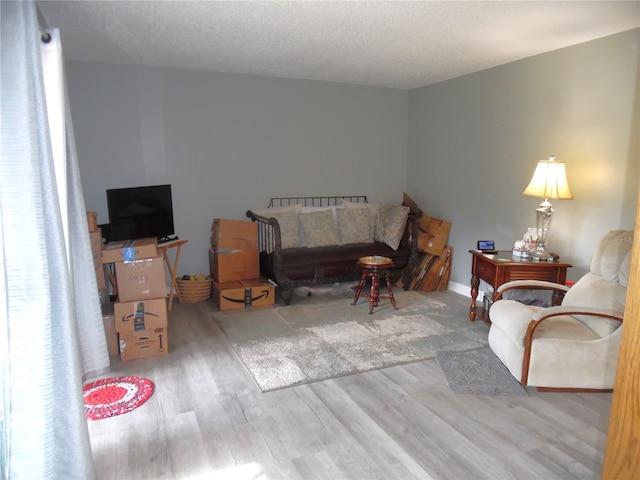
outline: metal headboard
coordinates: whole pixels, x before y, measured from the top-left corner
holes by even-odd
[[[299,204],[305,206],[327,206],[340,205],[342,201],[346,200],[355,203],[367,203],[367,197],[363,195],[349,195],[345,196],[323,196],[301,197],[277,197],[271,198],[269,203],[268,208],[294,205]]]

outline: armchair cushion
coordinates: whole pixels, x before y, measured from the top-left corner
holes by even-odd
[[[628,279],[630,263],[630,248],[633,238],[632,232],[621,230],[613,230],[603,237],[597,249],[592,258],[590,272],[596,275],[600,275],[608,282],[619,282],[621,278]],[[626,282],[621,284],[626,288]]]
[[[612,283],[607,281],[601,276],[595,275],[591,273],[587,273],[566,293],[562,303],[563,306],[577,306],[607,310],[616,312],[621,317],[624,313],[626,289],[622,288],[617,282]],[[619,321],[604,318],[600,318],[586,315],[576,315],[575,318],[590,328],[601,336],[607,335],[620,326]]]
[[[617,332],[602,337],[586,325],[569,315],[561,315],[543,320],[536,329],[534,334],[526,384],[557,388],[570,386],[574,388],[611,388],[616,365],[617,353]],[[525,305],[513,300],[501,300],[492,305],[492,323],[489,338],[489,346],[498,356],[515,378],[522,380],[523,359],[525,347],[524,340],[526,331],[531,320],[537,314],[554,308],[547,309]]]

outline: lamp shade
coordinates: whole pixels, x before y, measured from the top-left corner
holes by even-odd
[[[555,161],[555,157],[551,156],[548,160],[542,160],[538,162],[536,169],[530,182],[522,194],[524,195],[547,199],[572,199],[573,197],[567,179],[566,174],[565,163]]]

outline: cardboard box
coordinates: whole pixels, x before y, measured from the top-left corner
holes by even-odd
[[[258,222],[214,218],[212,228],[211,245],[213,249],[218,251],[227,250],[238,250],[242,251],[249,250],[257,250]]]
[[[154,237],[141,239],[109,242],[102,250],[101,255],[102,263],[111,263],[137,260],[156,257],[158,255],[157,244],[157,239]]]
[[[87,217],[88,231],[91,233],[96,232],[98,229],[98,224],[97,220],[98,216],[98,213],[94,211],[89,211],[85,213]]]
[[[255,279],[260,277],[259,254],[258,250],[224,252],[220,252],[210,248],[209,250],[210,272],[211,277],[216,281],[222,283],[236,280]]]
[[[447,242],[452,223],[423,215],[419,221],[419,229],[417,237],[418,249],[423,252],[429,253],[438,256],[442,255],[447,243]]]
[[[102,305],[102,314],[108,351],[109,356],[116,356],[119,354],[118,339],[118,335],[116,331],[115,325],[114,308],[112,303],[107,305]]]
[[[120,302],[126,302],[136,300],[143,300],[159,298],[164,298],[167,294],[167,287],[164,264],[162,255],[153,258],[115,263],[116,279],[118,294],[118,298]]]
[[[166,327],[168,323],[167,302],[165,298],[145,300],[138,300],[130,302],[125,302],[117,301],[114,305],[114,318],[115,330],[119,333],[126,333],[130,332],[156,329],[154,328]]]
[[[97,230],[89,233],[93,260],[98,289],[98,290],[106,289],[106,282],[104,268],[101,258],[102,244],[102,233],[100,228],[97,228]]]
[[[248,280],[241,280],[221,283],[213,281],[212,286],[212,292],[214,300],[220,310],[225,310],[242,309],[257,306],[262,306],[273,305],[275,302],[275,286],[263,278]]]
[[[168,342],[167,327],[162,327],[144,331],[123,333],[119,334],[119,341],[120,357],[122,361],[126,361],[168,354]]]

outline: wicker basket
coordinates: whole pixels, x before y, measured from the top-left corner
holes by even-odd
[[[178,291],[180,295],[179,298],[181,303],[194,303],[203,301],[208,299],[211,297],[212,283],[211,279],[208,278],[203,280],[186,280],[176,279]]]

